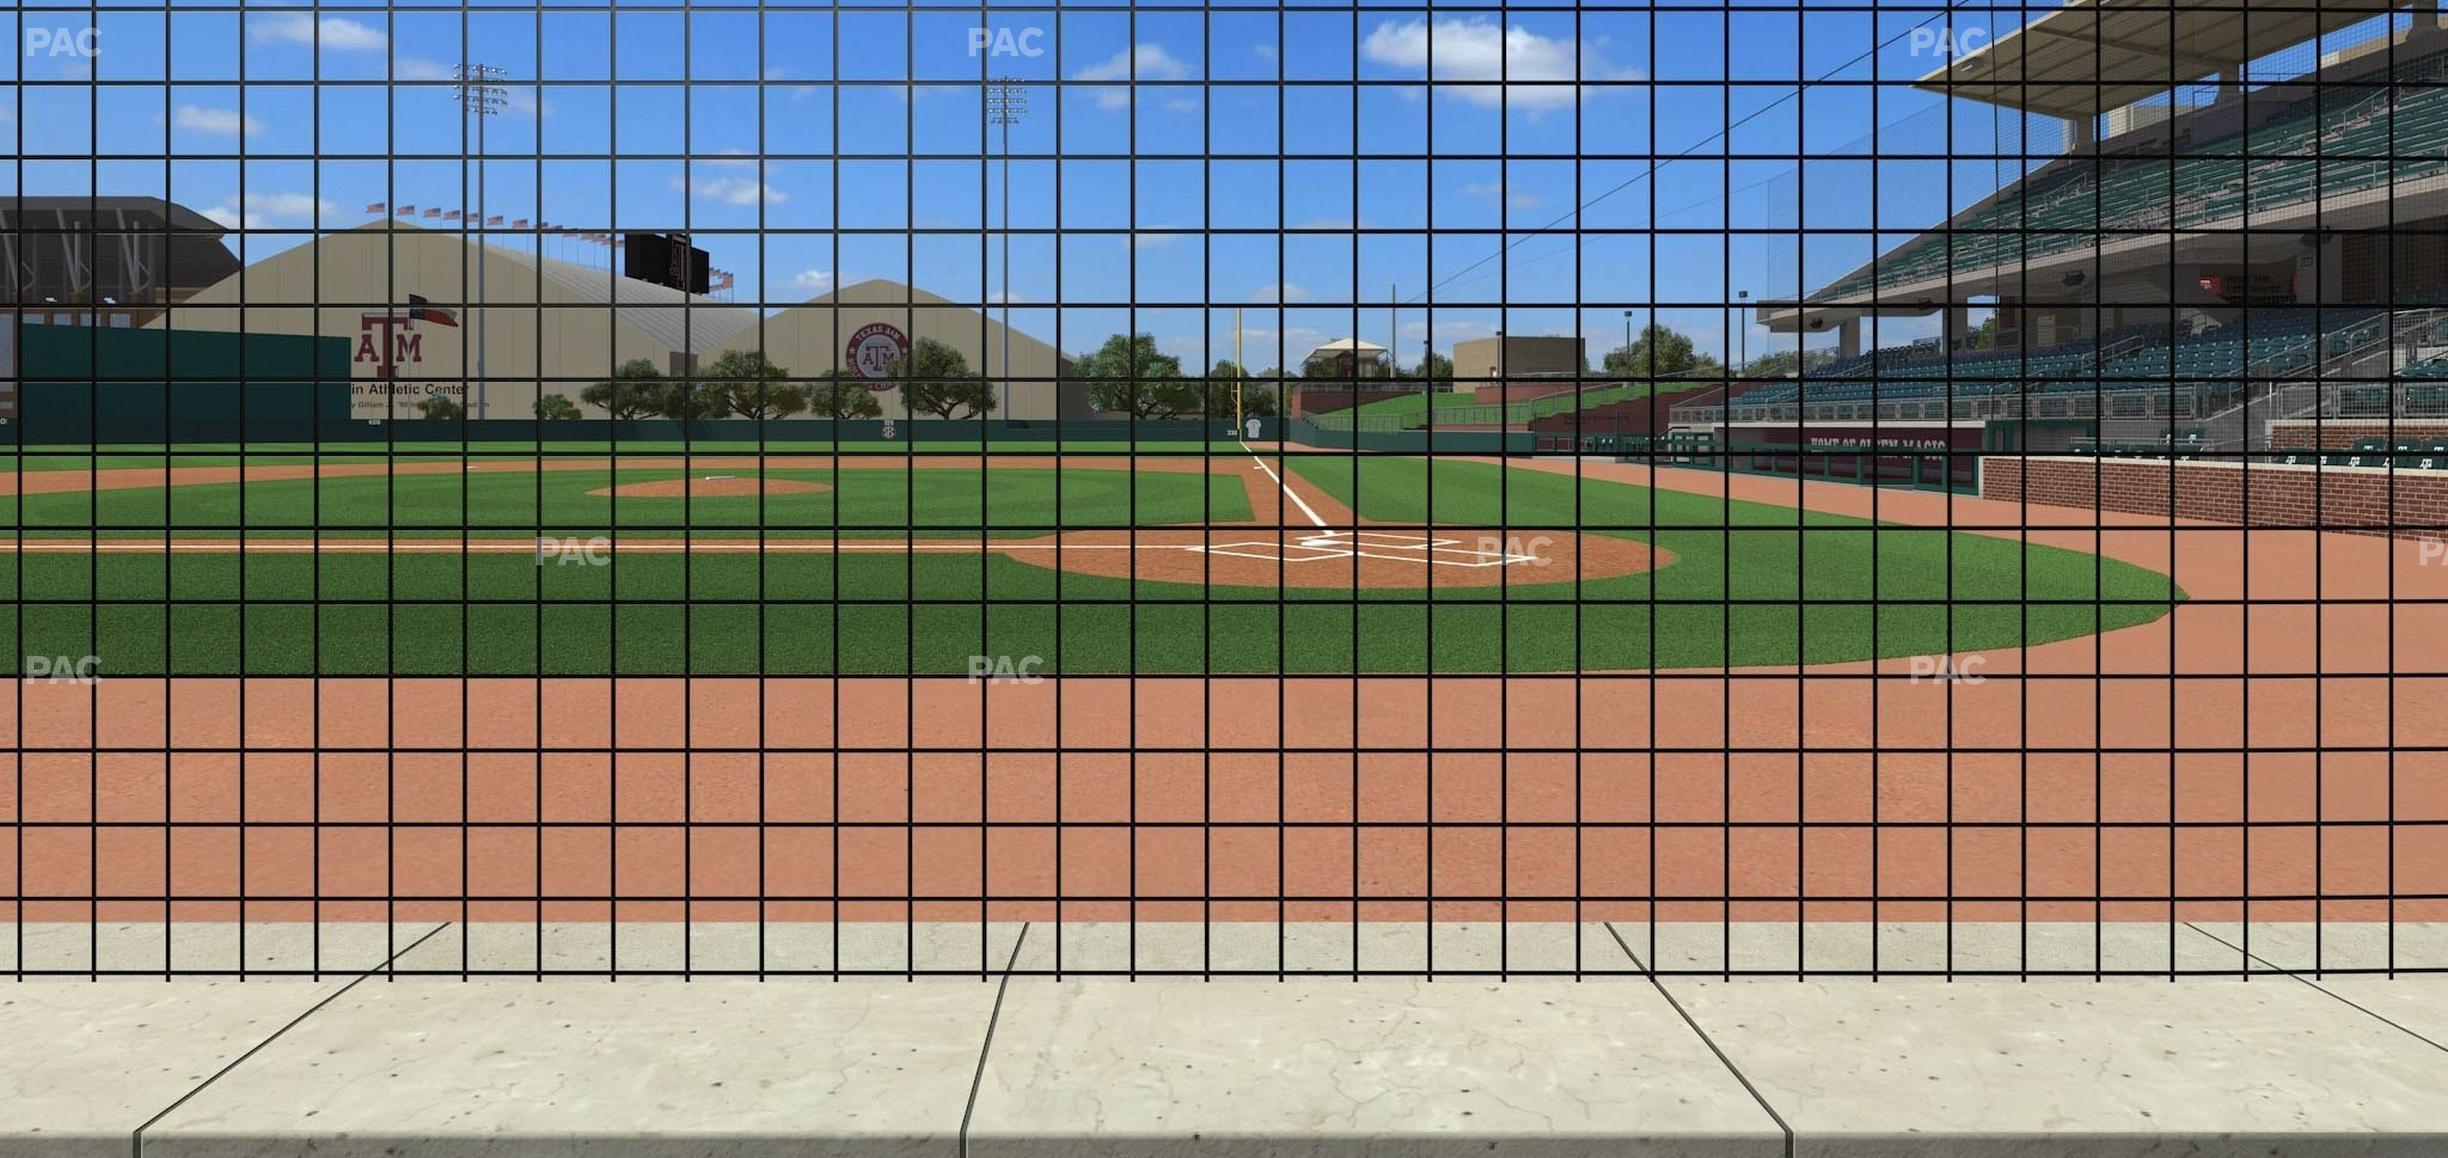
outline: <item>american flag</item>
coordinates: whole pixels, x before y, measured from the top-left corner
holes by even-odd
[[[442,211],[438,208],[430,207],[424,210],[423,215],[424,219],[439,219],[442,215]]]
[[[511,228],[518,230],[525,230],[529,228],[529,223],[527,219],[515,219],[512,223]]]
[[[385,203],[378,202],[367,205],[364,211],[369,214],[380,214],[384,212],[385,208]]]
[[[504,218],[498,215],[494,215],[486,219],[484,224],[488,226],[501,226],[504,222]]]
[[[412,204],[403,204],[397,206],[394,211],[396,215],[406,217],[413,216],[416,212],[417,207]]]

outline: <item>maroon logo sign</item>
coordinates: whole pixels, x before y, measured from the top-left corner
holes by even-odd
[[[884,323],[873,323],[855,330],[845,347],[845,362],[858,376],[872,380],[886,379],[890,365],[909,356],[910,344],[905,334],[894,326]],[[892,388],[886,385],[872,388],[880,390]]]

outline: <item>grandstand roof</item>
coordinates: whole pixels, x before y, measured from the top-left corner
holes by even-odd
[[[2129,105],[2372,17],[2403,4],[2403,0],[2323,0],[2317,7],[2302,0],[2068,0],[2067,7],[2044,14],[1919,79],[1916,86],[1939,94],[2070,119],[2089,117]]]

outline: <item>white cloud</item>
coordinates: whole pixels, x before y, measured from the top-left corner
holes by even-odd
[[[1132,242],[1134,249],[1145,250],[1168,246],[1182,239],[1185,235],[1180,233],[1164,232],[1141,232],[1133,235]]]
[[[324,50],[348,52],[379,52],[386,46],[386,36],[381,30],[362,22],[341,17],[325,16],[318,19],[299,12],[256,21],[251,25],[252,39],[260,43],[286,43],[309,46],[319,44]]]
[[[1078,70],[1073,80],[1092,82],[1168,81],[1187,79],[1190,73],[1189,69],[1159,44],[1140,43],[1103,61]],[[1118,87],[1094,89],[1098,108],[1110,110],[1127,109],[1131,100],[1129,87]]]
[[[1575,104],[1583,92],[1573,81],[1632,79],[1637,74],[1611,66],[1594,45],[1583,45],[1568,37],[1546,37],[1519,26],[1501,27],[1485,19],[1447,17],[1430,24],[1423,18],[1379,24],[1363,43],[1363,56],[1374,63],[1425,75],[1436,81],[1500,81],[1504,84],[1440,85],[1440,89],[1466,102],[1491,108],[1508,105],[1533,112]]]
[[[695,163],[687,187],[694,196],[733,206],[753,206],[761,202],[771,205],[781,204],[791,199],[788,193],[756,176],[754,162],[702,160]],[[673,185],[679,187],[681,178],[674,176]],[[725,169],[737,175],[724,175]]]
[[[1499,198],[1508,209],[1532,209],[1541,204],[1540,199],[1534,194],[1514,188],[1510,182],[1469,183],[1461,189],[1466,195],[1494,200]]]
[[[834,279],[831,271],[818,268],[811,268],[802,271],[791,277],[789,284],[792,288],[812,294],[818,294],[829,291],[833,285]]]
[[[236,110],[183,104],[175,110],[173,125],[180,130],[211,135],[226,136],[238,135],[242,128],[246,136],[258,136],[265,130],[263,124],[253,116],[242,117]]]
[[[1495,332],[1493,325],[1485,322],[1456,320],[1452,321],[1439,321],[1434,328],[1434,336],[1447,342],[1454,340],[1488,336]],[[1430,335],[1429,326],[1419,322],[1404,322],[1401,329],[1404,335],[1414,339]]]
[[[1250,300],[1254,302],[1267,303],[1285,302],[1294,303],[1308,300],[1312,295],[1306,288],[1293,283],[1284,283],[1279,285],[1268,285],[1260,287],[1252,293]]]
[[[332,204],[301,193],[250,192],[244,197],[243,213],[235,196],[225,197],[213,206],[199,211],[206,217],[226,227],[256,229],[313,224],[318,218],[335,212]]]

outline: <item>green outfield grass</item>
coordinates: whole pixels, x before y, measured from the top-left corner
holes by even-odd
[[[1539,575],[1503,588],[1360,593],[1126,583],[982,555],[615,555],[609,567],[538,565],[530,555],[110,555],[21,555],[0,568],[0,595],[28,598],[0,620],[9,655],[100,655],[104,674],[695,674],[964,673],[971,655],[1043,656],[1046,671],[1380,672],[1610,669],[1820,662],[2031,644],[2149,621],[2183,595],[2155,572],[2083,554],[1934,529],[1871,526],[1855,520],[1476,463],[1370,457],[1296,459],[1290,469],[1374,519],[1535,528],[1571,523],[1653,543],[1676,555],[1662,570],[1580,584]],[[889,529],[849,519],[914,499],[888,470],[866,488],[821,496],[859,533]],[[921,473],[915,498],[926,513],[971,511],[981,481],[971,472]],[[1142,524],[1206,502],[1223,511],[1224,497],[1191,475],[1169,475],[1188,489],[1141,491]],[[1012,506],[998,469],[990,512],[1052,507],[1046,483],[1012,471]],[[1070,508],[1074,478],[1065,475],[1066,513],[1119,523],[1129,508]],[[1108,502],[1133,489],[1115,481]]]
[[[517,537],[609,535],[671,537],[686,530],[734,534],[766,525],[780,537],[940,535],[1023,534],[1058,523],[1066,526],[1191,524],[1250,520],[1246,490],[1235,477],[1206,473],[1081,469],[932,467],[916,470],[888,466],[845,469],[768,469],[766,478],[828,486],[822,492],[695,498],[590,495],[614,482],[611,470],[355,476],[0,496],[0,515],[31,537],[159,538],[165,526],[187,537],[234,534],[239,525],[256,538],[305,537],[318,528],[340,537],[380,537],[386,533]],[[623,486],[679,479],[695,473],[673,469],[623,469],[617,479]]]

